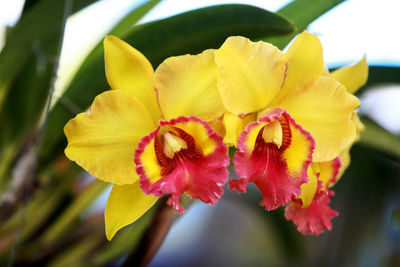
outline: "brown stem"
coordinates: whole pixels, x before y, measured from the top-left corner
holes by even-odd
[[[18,160],[12,172],[11,177],[11,183],[8,189],[0,198],[0,222],[3,222],[9,218],[12,214],[17,206],[22,202],[27,199],[31,193],[33,184],[36,165],[36,152],[33,143],[29,143]]]
[[[147,229],[143,235],[141,240],[138,246],[134,248],[134,249],[125,261],[122,266],[124,267],[133,266],[143,267],[147,265],[151,260],[161,245],[165,238],[172,224],[173,218],[174,217],[173,210],[166,202],[167,198],[163,197],[160,201],[155,214],[150,224]]]

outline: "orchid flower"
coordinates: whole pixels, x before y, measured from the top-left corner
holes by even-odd
[[[228,118],[223,120],[226,132],[224,141],[229,144],[235,144],[234,137],[240,132],[237,143],[238,150],[234,157],[235,170],[240,180],[230,180],[230,188],[244,193],[248,182],[254,182],[262,193],[261,205],[270,210],[286,205],[301,194],[303,185],[310,181],[312,163],[333,161],[347,147],[353,143],[356,137],[356,126],[352,119],[353,112],[360,104],[358,99],[347,91],[345,86],[335,78],[335,74],[325,75],[321,44],[317,37],[304,31],[291,44],[286,53],[282,53],[278,48],[263,42],[254,43],[244,37],[231,37],[215,52],[219,92]],[[248,123],[253,117],[256,121]]]
[[[285,216],[288,220],[292,220],[297,225],[298,231],[304,234],[311,234],[318,235],[327,229],[329,230],[332,228],[331,219],[340,214],[336,211],[329,208],[330,198],[335,192],[331,189],[338,181],[342,176],[345,170],[350,165],[350,150],[352,145],[360,139],[360,132],[365,129],[359,118],[357,112],[354,111],[351,118],[356,128],[356,136],[354,142],[350,144],[342,150],[336,158],[332,160],[323,162],[312,163],[309,169],[309,183],[301,185],[302,194],[288,205],[285,210]],[[368,76],[368,66],[364,57],[361,61],[354,65],[341,68],[327,75],[330,75],[346,86],[348,93],[354,93],[366,83]]]
[[[104,41],[106,74],[109,85],[112,89],[97,96],[88,112],[79,114],[68,122],[64,129],[68,142],[65,154],[95,177],[113,185],[105,210],[106,236],[110,241],[118,230],[136,220],[155,204],[158,198],[165,194],[170,195],[168,202],[178,213],[184,211],[179,201],[181,195],[185,193],[191,197],[199,199],[208,204],[214,205],[223,193],[222,187],[227,181],[229,159],[222,137],[215,132],[208,123],[223,114],[224,110],[220,99],[216,81],[216,68],[213,51],[207,50],[198,55],[187,55],[168,58],[154,72],[151,64],[141,53],[123,41],[113,36],[107,36]]]

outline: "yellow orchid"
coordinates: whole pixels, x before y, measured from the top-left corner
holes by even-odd
[[[222,122],[225,127],[224,143],[233,144],[238,148],[234,158],[235,169],[240,180],[230,180],[230,188],[244,193],[248,182],[254,182],[261,191],[263,199],[260,204],[269,210],[285,205],[298,197],[302,191],[307,191],[306,183],[314,185],[313,189],[317,189],[319,176],[324,177],[317,163],[322,162],[329,162],[335,167],[336,175],[341,164],[337,157],[354,142],[356,135],[356,126],[352,118],[353,111],[359,106],[359,100],[350,93],[353,89],[346,90],[344,84],[352,88],[362,86],[362,81],[346,82],[350,72],[343,69],[327,76],[322,56],[322,46],[317,37],[304,31],[294,41],[285,54],[273,46],[263,42],[254,43],[244,37],[229,37],[216,53],[218,88],[226,111]],[[308,190],[314,194],[304,194],[299,198],[304,200],[305,205],[310,205],[317,190]],[[358,71],[359,78],[366,77],[364,66],[351,68]]]
[[[208,122],[220,116],[224,110],[218,94],[216,79],[216,68],[213,51],[207,50],[197,56],[187,55],[168,58],[154,72],[151,64],[141,53],[123,41],[113,36],[107,36],[104,41],[106,74],[109,85],[113,89],[97,96],[88,112],[79,114],[68,122],[64,129],[68,142],[65,152],[68,158],[74,161],[98,179],[112,183],[113,187],[105,209],[106,236],[110,241],[118,230],[138,219],[164,194],[171,195],[168,202],[178,212],[184,212],[179,201],[181,194],[186,193],[193,198],[197,198],[208,204],[215,204],[223,192],[222,188],[228,177],[227,167],[229,158],[221,137],[213,131]]]
[[[229,181],[230,188],[244,193],[248,182],[254,182],[262,192],[263,199],[260,204],[271,210],[288,204],[285,216],[296,223],[300,232],[317,234],[331,227],[330,219],[338,214],[329,208],[330,197],[334,192],[328,189],[336,182],[349,162],[348,151],[356,138],[357,116],[354,110],[360,105],[358,99],[351,94],[365,82],[367,66],[365,61],[354,66],[343,68],[330,74],[326,70],[322,58],[322,47],[317,37],[304,31],[296,38],[285,54],[271,44],[260,42],[254,43],[243,37],[229,37],[219,49],[205,51],[197,56],[187,55],[168,58],[154,72],[152,66],[142,54],[118,38],[109,36],[104,41],[107,79],[112,90],[103,93],[96,97],[89,112],[79,114],[64,127],[68,143],[65,154],[99,179],[114,184],[105,211],[106,235],[110,240],[118,230],[138,219],[164,194],[170,195],[168,202],[178,213],[184,211],[179,202],[180,197],[183,193],[213,205],[221,197],[228,173],[229,158],[224,144],[238,146],[233,160],[235,170],[240,179]]]
[[[365,129],[359,118],[357,112],[353,111],[351,118],[356,128],[356,137],[353,143],[344,148],[335,159],[329,161],[312,163],[309,168],[309,182],[301,187],[302,193],[299,197],[287,206],[285,210],[285,216],[288,220],[292,220],[297,226],[300,232],[306,234],[320,234],[326,229],[331,229],[333,224],[329,221],[339,213],[329,208],[330,196],[334,195],[332,188],[338,181],[350,163],[350,151],[352,144],[360,139],[360,132]],[[329,74],[344,85],[349,93],[354,93],[366,83],[368,76],[368,66],[365,57],[354,65],[341,68]]]

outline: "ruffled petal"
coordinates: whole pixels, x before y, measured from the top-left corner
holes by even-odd
[[[223,192],[222,186],[225,184],[228,176],[227,166],[229,165],[229,158],[227,154],[227,150],[222,141],[222,137],[214,132],[208,123],[194,116],[182,117],[168,121],[161,121],[160,126],[148,136],[142,139],[135,153],[135,161],[137,165],[137,172],[140,176],[140,183],[143,190],[146,194],[152,194],[156,196],[161,196],[166,193],[171,195],[167,203],[171,205],[177,212],[185,211],[179,202],[180,196],[184,193],[188,194],[190,197],[199,199],[205,203],[214,205],[221,196]],[[153,152],[153,156],[149,155]]]
[[[315,145],[314,141],[309,133],[302,129],[290,116],[287,112],[280,108],[273,108],[257,121],[249,124],[239,137],[238,150],[235,154],[234,159],[235,170],[240,180],[230,180],[230,190],[236,189],[239,192],[244,192],[248,182],[254,182],[261,191],[263,199],[260,204],[266,207],[267,210],[271,210],[286,204],[301,193],[301,185],[307,181],[307,169],[311,162],[312,155]],[[271,131],[277,134],[276,138],[267,131]]]
[[[360,61],[353,65],[349,66],[343,67],[332,72],[331,75],[333,77],[345,86],[348,92],[353,94],[359,89],[367,82],[368,76],[368,64],[365,55]]]
[[[215,58],[218,68],[218,86],[222,101],[226,109],[230,112],[236,115],[251,113],[265,108],[270,101],[277,95],[284,81],[286,70],[286,57],[279,49],[270,44],[261,41],[256,43],[252,42],[248,39],[243,37],[235,36],[227,39],[219,50],[215,50]]]
[[[314,199],[310,205],[304,208],[303,208],[300,200],[292,201],[285,209],[285,216],[287,220],[292,220],[297,227],[298,231],[304,234],[309,234],[318,235],[327,230],[331,230],[332,226],[331,219],[339,215],[338,211],[333,210],[329,207],[330,197],[334,195],[334,191],[330,190],[328,191],[320,191],[316,194]]]
[[[288,64],[288,70],[284,85],[278,95],[271,104],[276,106],[279,102],[291,96],[299,94],[299,89],[311,85],[318,77],[322,75],[325,69],[323,59],[322,46],[317,36],[304,31],[304,32],[298,35],[298,36],[289,47],[286,53]],[[303,86],[298,87],[299,83]]]
[[[105,219],[106,236],[108,240],[111,240],[120,229],[132,223],[133,223],[149,210],[156,202],[158,198],[152,195],[147,195],[142,192],[138,181],[131,185],[122,185],[124,186],[114,185],[107,202],[104,215]]]
[[[135,183],[139,178],[135,171],[135,165],[133,161],[135,148],[141,139],[155,128],[152,118],[142,104],[136,100],[130,93],[119,90],[111,90],[103,93],[97,96],[94,101],[89,112],[79,114],[68,122],[64,129],[65,134],[68,140],[68,145],[64,152],[69,159],[74,161],[95,177],[101,180],[121,185]]]
[[[321,76],[309,87],[304,87],[300,84],[296,94],[291,95],[280,102],[276,104],[285,109],[303,128],[311,133],[316,142],[316,148],[313,157],[313,161],[319,162],[332,160],[347,146],[353,142],[356,136],[355,124],[352,120],[352,113],[360,104],[359,100],[354,96],[348,93],[343,85],[342,85],[334,79],[328,76]]]
[[[163,118],[167,120],[181,116],[186,116],[193,115],[207,121],[211,120],[222,115],[225,111],[220,98],[217,86],[217,67],[215,63],[213,50],[207,50],[202,53],[197,55],[186,55],[168,58],[158,67],[155,73],[155,80],[158,98]]]
[[[322,190],[326,190],[331,187],[337,182],[340,170],[341,170],[342,165],[342,161],[340,157],[336,157],[336,158],[330,161],[326,162],[319,162],[318,164],[320,172],[319,180],[322,182]]]
[[[161,117],[161,114],[157,102],[156,94],[154,86],[154,72],[151,63],[147,60],[145,56],[125,42],[114,36],[107,36],[104,40],[104,46],[106,74],[109,85],[113,89],[124,90],[129,92],[143,104],[147,108],[156,124]]]

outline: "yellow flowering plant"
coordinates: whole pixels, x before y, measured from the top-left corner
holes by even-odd
[[[154,73],[152,66],[141,53],[116,37],[108,36],[104,41],[107,79],[112,89],[97,96],[88,112],[79,114],[63,128],[69,142],[65,152],[68,158],[75,161],[98,179],[113,183],[113,188],[107,203],[105,212],[106,234],[108,239],[112,238],[119,229],[133,222],[141,216],[164,194],[171,194],[168,202],[178,212],[184,211],[179,202],[180,195],[186,192],[189,196],[200,199],[206,203],[215,204],[222,194],[222,187],[227,180],[229,159],[221,137],[213,131],[207,122],[221,115],[223,111],[218,95],[213,51],[208,50],[196,56],[188,55],[170,58],[164,61]]]
[[[278,265],[309,264],[352,265],[356,262],[392,262],[397,256],[392,236],[396,234],[396,197],[399,193],[400,140],[395,125],[397,111],[393,107],[399,82],[397,59],[390,49],[392,34],[380,30],[379,43],[385,45],[387,54],[374,49],[375,34],[364,34],[345,21],[352,21],[357,10],[346,5],[335,8],[343,0],[295,0],[272,12],[260,7],[243,4],[227,4],[202,7],[153,21],[139,23],[154,7],[165,8],[161,0],[149,0],[107,4],[102,1],[66,1],[38,0],[21,4],[19,21],[8,28],[0,39],[0,260],[5,265],[97,266],[120,265],[127,266],[182,263],[195,266],[199,259],[206,265]],[[331,9],[325,17],[341,35],[346,48],[330,44],[331,52],[321,47],[332,33],[316,19]],[[365,58],[350,66],[334,69],[332,63],[347,62],[351,50],[361,48],[373,65],[368,66]],[[365,29],[389,29],[391,16],[387,20],[370,21],[366,16],[356,17]],[[105,11],[100,24],[87,35],[92,13]],[[93,34],[107,36],[102,41],[89,36]],[[305,31],[315,32],[320,25],[321,37]],[[390,3],[374,5],[387,10]],[[334,52],[344,52],[333,58]]]
[[[357,135],[357,115],[353,112],[359,105],[359,100],[351,94],[367,82],[368,68],[365,58],[353,67],[346,67],[329,74],[323,62],[321,44],[316,36],[303,31],[293,42],[284,54],[275,47],[263,42],[254,43],[242,37],[230,37],[216,53],[216,61],[218,68],[218,86],[226,111],[223,123],[227,131],[224,141],[229,144],[237,145],[238,149],[234,158],[235,170],[240,179],[230,181],[230,188],[245,193],[247,182],[254,182],[261,191],[263,198],[260,204],[271,210],[293,201],[286,210],[286,218],[294,221],[298,226],[299,232],[317,234],[331,227],[330,219],[338,214],[326,207],[333,192],[328,190],[328,185],[332,186],[337,179],[342,165],[341,153],[349,150]]]
[[[168,58],[154,72],[152,66],[141,53],[118,38],[109,36],[104,39],[106,74],[111,89],[97,96],[88,112],[79,114],[66,125],[64,130],[68,140],[68,145],[65,151],[68,158],[76,162],[97,178],[114,184],[105,209],[106,236],[110,240],[119,229],[137,220],[164,194],[170,195],[167,203],[177,212],[184,212],[178,200],[183,193],[209,204],[215,204],[223,193],[222,187],[227,180],[229,159],[226,148],[231,145],[238,146],[233,161],[239,180],[230,180],[230,188],[245,193],[247,182],[254,182],[262,192],[263,199],[260,204],[268,210],[287,205],[285,216],[296,223],[300,232],[316,234],[331,228],[330,219],[338,214],[327,206],[333,191],[328,189],[338,178],[340,169],[344,167],[340,154],[347,151],[356,138],[356,125],[354,111],[359,105],[359,100],[350,93],[365,83],[367,70],[365,59],[355,67],[342,69],[330,74],[326,71],[322,58],[322,47],[317,37],[307,32],[302,32],[285,53],[267,42],[254,43],[243,37],[229,37],[218,50],[207,50],[197,55],[187,55]],[[344,86],[349,78],[357,82],[348,89]]]

